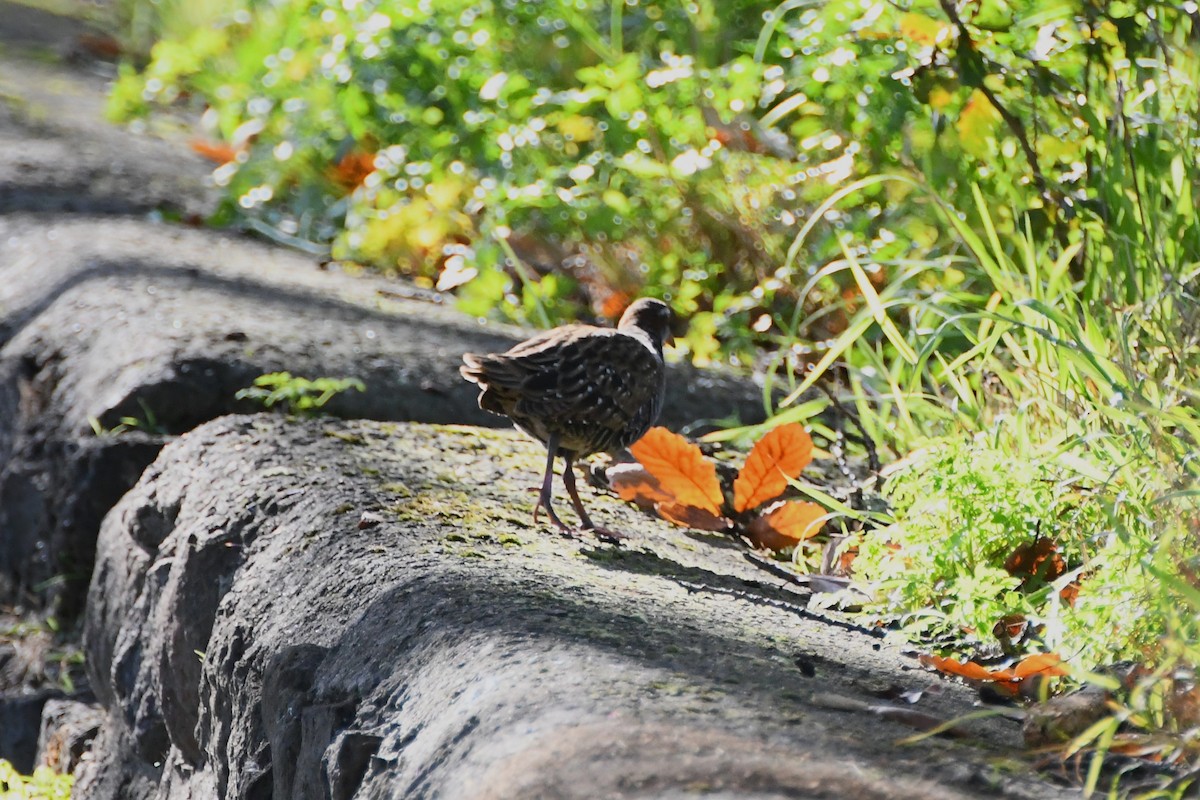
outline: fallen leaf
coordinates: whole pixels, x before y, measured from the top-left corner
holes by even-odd
[[[357,525],[360,530],[372,528],[377,526],[385,521],[385,518],[380,514],[368,511],[363,511]]]
[[[667,502],[658,504],[657,511],[662,518],[677,525],[698,530],[717,532],[723,532],[728,530],[732,524],[729,519],[719,515],[715,515],[705,510],[693,506]]]
[[[227,143],[214,143],[199,139],[193,139],[188,143],[191,149],[204,158],[218,164],[232,163],[237,157],[239,149]]]
[[[675,503],[694,507],[706,511],[715,516],[720,516],[723,497],[714,464],[706,459],[697,447],[682,437],[662,427],[655,427],[629,448],[633,455],[658,481],[663,491],[670,495]]]
[[[1030,632],[1031,626],[1024,614],[1015,613],[1006,615],[996,622],[992,630],[993,636],[1007,647],[1020,644]]]
[[[1051,538],[1039,537],[1035,541],[1018,546],[1005,561],[1004,568],[1012,575],[1021,579],[1021,588],[1026,591],[1036,590],[1060,577],[1067,572],[1068,567],[1056,543]],[[1061,589],[1059,593],[1061,599],[1069,606],[1073,606],[1080,589],[1078,581],[1073,581]]]
[[[600,305],[599,315],[607,319],[617,320],[632,301],[630,297],[626,293],[619,291],[610,291]]]
[[[918,659],[920,663],[945,673],[973,680],[985,681],[1006,680],[1014,679],[1012,673],[1006,670],[990,670],[972,661],[961,662],[955,659],[933,655],[921,655]]]
[[[789,423],[773,429],[756,443],[734,483],[734,510],[740,512],[778,496],[786,488],[788,479],[795,479],[811,461],[813,446],[811,438],[803,426],[797,423]]]
[[[83,52],[94,57],[111,60],[115,60],[122,55],[123,49],[120,42],[113,37],[105,34],[83,33],[76,37],[76,46]]]
[[[653,510],[657,504],[673,502],[673,498],[663,491],[657,479],[640,463],[625,463],[614,465],[608,468],[605,473],[610,486],[622,500],[634,503],[644,510]]]
[[[375,169],[375,153],[361,151],[346,152],[330,171],[330,178],[347,190],[352,190],[360,185]]]
[[[756,546],[776,551],[795,545],[799,542],[816,535],[821,530],[825,509],[818,504],[809,502],[786,501],[769,507],[765,513],[751,521],[746,529],[747,536]]]
[[[1023,588],[1035,589],[1058,578],[1066,572],[1066,564],[1060,553],[1057,545],[1051,538],[1039,537],[1033,541],[1018,546],[1005,561],[1004,568],[1012,575],[1021,579]]]
[[[1055,654],[1037,654],[1025,658],[1012,669],[989,669],[972,661],[961,662],[952,658],[944,658],[933,655],[921,655],[918,659],[920,663],[945,673],[955,675],[970,680],[989,683],[1011,696],[1022,694],[1024,688],[1036,688],[1037,680],[1067,674],[1066,670],[1060,666],[1061,658]]]
[[[1042,653],[1028,656],[1016,664],[1011,670],[1016,679],[1025,679],[1034,675],[1059,676],[1064,676],[1069,673],[1061,664],[1061,657],[1053,653]]]

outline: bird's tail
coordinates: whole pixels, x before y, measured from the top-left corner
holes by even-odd
[[[472,353],[465,353],[462,358],[464,363],[459,370],[463,378],[480,386],[486,388],[487,368],[481,360],[481,357]]]

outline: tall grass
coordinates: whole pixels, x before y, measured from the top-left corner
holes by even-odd
[[[1119,730],[1175,730],[1195,724],[1179,712],[1200,662],[1200,239],[1194,196],[1195,118],[1184,118],[1172,135],[1151,136],[1152,150],[1116,147],[1093,183],[1101,212],[1066,246],[1013,208],[998,209],[1019,223],[1006,235],[995,221],[997,211],[976,187],[973,208],[957,210],[911,177],[870,179],[904,181],[920,187],[961,246],[935,259],[864,265],[849,246],[812,278],[850,274],[860,293],[846,301],[847,326],[805,374],[788,373],[783,359],[771,379],[790,388],[774,420],[792,420],[801,406],[812,412],[811,387],[840,369],[838,402],[853,409],[866,435],[898,456],[913,453],[883,487],[891,502],[891,524],[859,536],[855,576],[873,590],[872,612],[905,625],[913,634],[966,653],[1056,651],[1081,675],[1107,686],[1121,702],[1112,718],[1081,737],[1076,747],[1103,745]],[[1006,569],[1005,559],[1040,537],[1050,539],[1065,571],[1046,582],[1028,581]],[[1031,634],[1017,643],[993,636],[997,622],[1014,617],[1028,623]],[[1200,751],[1193,735],[1179,735],[1165,757],[1195,759]],[[1104,667],[1124,658],[1141,665],[1124,684],[1103,676]],[[880,265],[891,271],[888,283],[878,291],[867,277]],[[828,207],[861,188],[853,184],[829,200]],[[797,251],[816,222],[796,236]]]

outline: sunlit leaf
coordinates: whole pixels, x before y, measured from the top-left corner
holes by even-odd
[[[915,44],[930,46],[935,45],[949,37],[953,30],[949,23],[934,19],[924,15],[912,12],[901,15],[899,22],[899,33],[900,37]]]
[[[996,125],[1001,119],[1000,114],[986,97],[983,92],[977,89],[972,94],[959,116],[956,126],[963,149],[977,158],[985,158],[991,154],[987,142],[993,135]]]
[[[714,464],[706,459],[697,447],[682,437],[661,427],[654,427],[641,439],[629,448],[634,456],[658,481],[663,491],[670,495],[677,504],[692,506],[719,516],[723,497]]]
[[[811,438],[803,426],[797,423],[790,423],[773,429],[756,443],[734,483],[734,507],[737,512],[745,511],[778,496],[787,486],[787,480],[796,478],[811,460],[813,447]]]
[[[991,670],[973,661],[961,661],[951,658],[926,654],[919,657],[920,663],[941,672],[972,680],[986,682],[1011,681],[1016,677],[1012,671],[1007,669]]]
[[[814,503],[787,501],[771,506],[765,513],[751,521],[747,527],[747,536],[756,546],[772,550],[781,550],[818,534],[827,515],[824,508]]]
[[[1025,679],[1034,675],[1057,676],[1064,676],[1069,673],[1062,665],[1061,657],[1053,653],[1043,653],[1027,656],[1012,668],[1013,676],[1019,679]]]

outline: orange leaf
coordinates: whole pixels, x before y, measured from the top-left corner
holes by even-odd
[[[933,655],[922,655],[919,659],[920,663],[930,666],[939,671],[973,680],[984,681],[1012,681],[1015,677],[1011,670],[990,670],[972,661],[960,662],[952,658],[944,658]]]
[[[634,456],[658,481],[663,491],[670,495],[677,504],[692,506],[719,517],[723,497],[714,464],[705,459],[699,448],[682,437],[661,427],[655,427],[629,448]]]
[[[1019,545],[1009,556],[1003,565],[1012,576],[1021,578],[1023,587],[1030,583],[1029,588],[1036,588],[1042,584],[1051,582],[1067,572],[1067,567],[1057,545],[1051,538],[1039,537],[1035,541]]]
[[[234,161],[239,153],[239,149],[226,143],[213,143],[198,138],[190,141],[189,145],[192,150],[207,160],[220,164],[224,164]]]
[[[370,152],[352,151],[346,153],[329,171],[330,178],[348,191],[357,188],[375,169],[375,154]]]
[[[673,503],[662,503],[657,506],[657,511],[662,518],[677,525],[698,530],[721,532],[728,530],[731,524],[729,519],[692,506]]]
[[[756,518],[747,526],[748,538],[758,546],[773,550],[780,550],[816,535],[821,529],[822,518],[827,512],[816,503],[788,501],[771,506],[763,515]]]
[[[734,484],[734,509],[739,512],[752,508],[779,495],[786,487],[788,478],[796,478],[811,460],[813,446],[810,436],[799,423],[789,423],[771,430],[754,446]]]
[[[1029,656],[1021,660],[1012,670],[1014,676],[1019,679],[1024,679],[1034,675],[1063,676],[1068,674],[1067,670],[1061,666],[1061,658],[1055,653],[1044,653]]]
[[[599,315],[610,320],[617,320],[632,301],[630,297],[625,293],[620,291],[610,291],[601,304]]]
[[[643,509],[653,509],[658,503],[668,503],[673,501],[671,497],[663,491],[658,481],[640,464],[615,464],[607,469],[606,474],[610,487],[626,502],[633,502]]]

